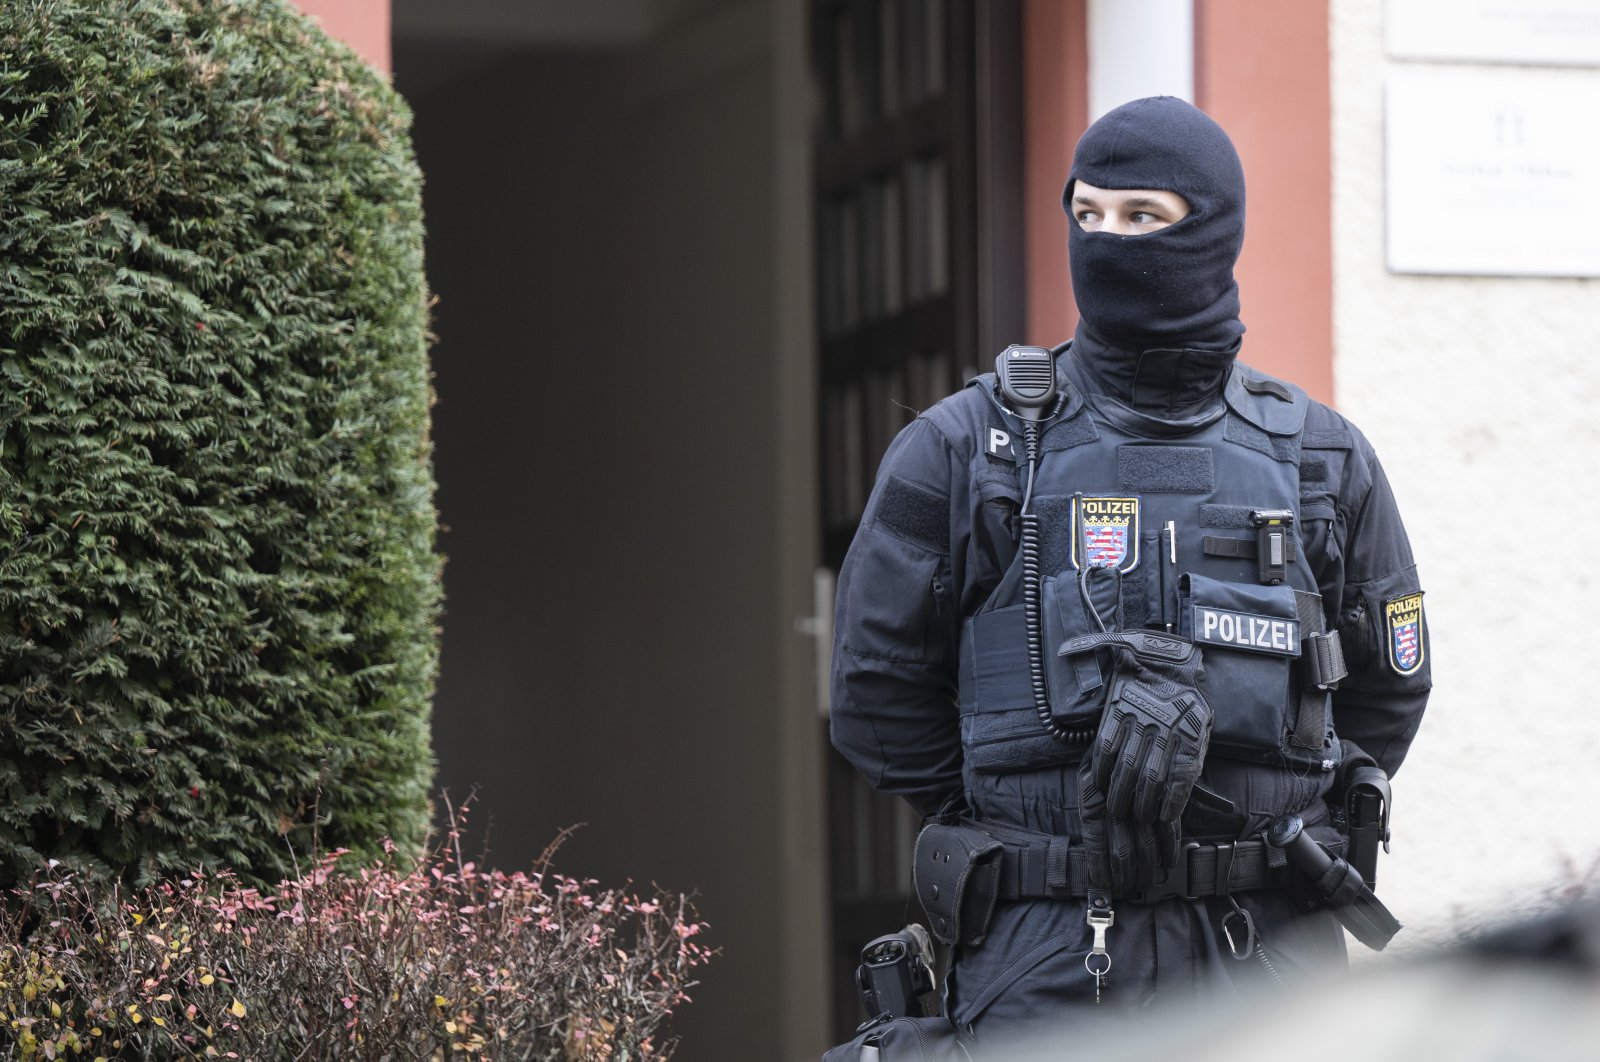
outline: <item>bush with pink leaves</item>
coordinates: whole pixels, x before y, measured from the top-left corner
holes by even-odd
[[[668,1059],[674,1046],[663,1025],[712,953],[698,938],[704,928],[683,896],[600,888],[595,881],[558,875],[551,870],[552,845],[528,874],[481,869],[460,857],[453,834],[449,843],[416,866],[402,866],[393,853],[382,866],[347,866],[348,854],[338,850],[268,894],[245,887],[226,874],[202,873],[132,892],[51,870],[29,888],[15,890],[0,922],[0,1035],[11,1042],[7,1058],[189,1059],[508,1059],[623,1062]]]

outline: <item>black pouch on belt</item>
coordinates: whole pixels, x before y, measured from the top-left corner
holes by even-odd
[[[998,895],[1003,845],[981,830],[968,825],[932,823],[920,832],[915,849],[913,874],[916,891],[929,920],[931,934],[942,943],[981,944]]]

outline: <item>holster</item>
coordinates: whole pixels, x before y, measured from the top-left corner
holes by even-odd
[[[1361,942],[1372,949],[1381,951],[1402,927],[1389,910],[1361,880],[1356,869],[1343,860],[1335,859],[1313,885],[1337,920]]]
[[[1334,851],[1313,839],[1298,816],[1286,815],[1277,820],[1266,834],[1268,844],[1283,851],[1292,865],[1304,876],[1305,884],[1317,906],[1327,908],[1362,944],[1381,951],[1402,927],[1363,880],[1358,870]]]
[[[1343,807],[1347,835],[1346,858],[1370,889],[1376,885],[1376,869],[1379,847],[1388,852],[1391,791],[1388,776],[1372,757],[1351,742],[1345,741],[1343,745]]]
[[[999,893],[1003,844],[981,830],[967,824],[934,822],[923,828],[915,845],[913,877],[917,894],[929,919],[931,935],[945,945],[960,943],[975,946],[982,943]]]

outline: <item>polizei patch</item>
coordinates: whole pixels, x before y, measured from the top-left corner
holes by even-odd
[[[1000,428],[991,426],[988,430],[987,445],[986,451],[989,457],[1010,463],[1015,464],[1017,460],[1014,441],[1010,433]]]
[[[1218,646],[1292,657],[1299,657],[1301,650],[1299,625],[1296,620],[1240,612],[1195,604],[1193,619],[1194,640]]]
[[[1384,607],[1389,659],[1392,670],[1401,675],[1413,675],[1422,665],[1425,658],[1425,647],[1423,639],[1423,594],[1419,592],[1384,601]]]
[[[1135,496],[1106,497],[1077,495],[1073,500],[1073,521],[1074,529],[1072,563],[1074,568],[1097,567],[1129,572],[1137,566],[1139,557],[1139,499]]]

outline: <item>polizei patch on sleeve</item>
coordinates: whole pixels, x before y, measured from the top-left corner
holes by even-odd
[[[1106,497],[1077,495],[1073,500],[1073,524],[1074,528],[1072,562],[1074,568],[1097,567],[1129,572],[1137,566],[1139,557],[1139,498],[1135,496]]]
[[[1194,640],[1219,646],[1297,658],[1301,652],[1299,625],[1296,620],[1240,612],[1195,604],[1193,620]]]
[[[1392,668],[1397,674],[1408,675],[1415,673],[1424,664],[1425,648],[1423,637],[1423,593],[1418,592],[1384,601],[1384,607],[1389,659]]]

